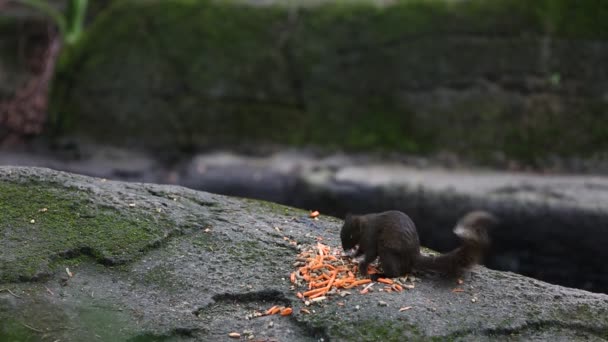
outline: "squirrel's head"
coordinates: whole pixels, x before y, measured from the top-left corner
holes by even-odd
[[[351,249],[355,247],[359,243],[360,237],[360,222],[361,218],[359,216],[348,214],[345,219],[344,224],[340,232],[340,236],[342,244],[343,250],[346,251]]]
[[[494,215],[488,212],[479,210],[470,212],[460,219],[453,231],[460,238],[465,241],[477,243],[485,245],[489,244],[490,241],[488,231],[498,225],[499,221]]]

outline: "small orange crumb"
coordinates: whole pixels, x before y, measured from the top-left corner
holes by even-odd
[[[312,218],[318,217],[320,215],[319,211],[312,211],[309,216]]]
[[[289,308],[285,308],[280,311],[280,315],[282,316],[286,316],[291,315],[293,310],[292,309],[292,308],[287,307]]]
[[[464,292],[464,289],[460,288],[455,288],[451,291],[455,293],[458,292]]]
[[[371,279],[366,278],[366,279],[357,280],[346,286],[343,287],[346,289],[347,289],[360,285],[371,283]]]
[[[276,305],[272,307],[265,312],[266,315],[273,315],[279,312],[280,311],[280,307]]]
[[[394,283],[393,280],[386,278],[378,278],[377,281],[381,283],[388,284],[390,285]]]

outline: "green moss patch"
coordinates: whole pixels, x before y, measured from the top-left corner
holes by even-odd
[[[66,308],[60,308],[44,300],[32,301],[16,310],[0,302],[0,341],[18,341],[23,342],[44,340],[45,335],[68,331],[69,339],[76,340],[83,340],[98,339],[106,341],[125,341],[130,335],[134,335],[131,320],[127,313],[119,311],[111,306],[97,303],[92,303],[90,298],[83,296],[77,305]]]
[[[43,276],[51,272],[54,261],[74,258],[78,261],[82,258],[92,258],[98,262],[106,264],[120,264],[138,256],[146,248],[163,237],[167,228],[157,216],[144,214],[135,209],[130,211],[97,205],[94,200],[95,195],[78,189],[62,189],[49,186],[41,186],[33,183],[23,184],[0,183],[0,244],[4,247],[0,251],[0,282],[27,280]]]

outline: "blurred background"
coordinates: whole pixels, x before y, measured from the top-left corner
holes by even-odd
[[[56,0],[0,0],[0,165],[40,166],[111,179],[181,185],[200,190],[268,200],[336,216],[393,209],[403,210],[416,221],[423,245],[445,252],[459,244],[451,229],[458,218],[471,209],[491,210],[501,218],[502,226],[492,233],[494,244],[486,262],[490,268],[517,272],[557,284],[608,293],[607,245],[608,241],[608,81],[608,2],[599,0],[230,0]]]

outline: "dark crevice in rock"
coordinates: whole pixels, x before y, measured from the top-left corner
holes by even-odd
[[[291,305],[291,301],[285,297],[282,292],[275,290],[265,290],[261,291],[240,293],[222,293],[214,295],[211,302],[203,307],[198,308],[192,312],[196,317],[200,315],[208,308],[218,302],[236,302],[240,303],[263,302],[277,302],[283,305],[287,306]]]
[[[130,259],[121,259],[120,257],[112,256],[102,256],[100,252],[88,246],[84,246],[66,250],[51,257],[52,262],[58,259],[66,259],[66,260],[78,258],[82,256],[86,256],[89,257],[97,263],[104,266],[114,266],[123,265],[134,260],[136,258]],[[174,238],[180,236],[185,235],[184,231],[178,228],[170,231],[160,238],[154,240],[139,250],[141,253],[145,253],[153,249],[159,248],[165,243]]]
[[[50,272],[40,272],[33,275],[35,276],[29,277],[21,275],[20,275],[17,280],[19,282],[25,283],[36,282],[44,282],[50,279],[52,275]]]
[[[51,264],[61,259],[68,260],[75,259],[81,257],[87,257],[97,263],[106,266],[114,266],[122,264],[126,262],[126,260],[120,260],[107,257],[100,257],[98,252],[94,249],[88,246],[84,246],[65,250],[65,251],[49,256],[49,261]],[[18,275],[17,281],[26,283],[31,282],[42,282],[47,281],[52,278],[54,272],[49,270],[47,271],[40,271],[32,276]]]
[[[87,256],[91,258],[101,265],[108,266],[113,266],[122,264],[126,261],[124,261],[110,257],[102,257],[99,252],[92,248],[87,246],[80,247],[69,249],[55,255],[52,259],[73,259],[78,258],[82,256]]]
[[[275,290],[264,290],[260,291],[241,293],[229,293],[215,294],[212,298],[215,302],[226,301],[237,301],[242,303],[260,301],[266,301],[279,302],[284,305],[290,305],[291,301],[285,297],[283,293],[279,291]]]

